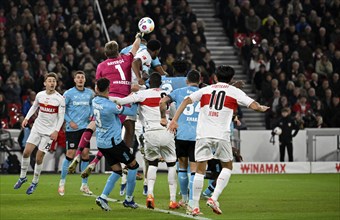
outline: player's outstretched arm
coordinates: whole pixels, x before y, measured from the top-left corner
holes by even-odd
[[[127,116],[135,116],[137,113],[138,104],[132,104],[131,107],[124,106],[123,109],[124,110],[120,113]]]
[[[270,108],[270,107],[262,105],[261,106],[258,102],[254,101],[249,105],[249,108],[255,111],[262,112],[264,112]]]

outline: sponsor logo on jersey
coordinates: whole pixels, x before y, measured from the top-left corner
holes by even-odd
[[[124,63],[124,60],[122,59],[118,59],[120,60],[110,61],[112,62],[107,62],[108,67],[109,66],[111,65],[115,65],[119,64]]]
[[[122,111],[123,107],[120,105],[116,105],[116,107],[118,111]]]
[[[53,114],[56,113],[58,113],[58,106],[49,105],[46,103],[40,103],[39,106],[41,112]]]

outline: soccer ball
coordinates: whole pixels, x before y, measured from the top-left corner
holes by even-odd
[[[141,32],[147,34],[151,33],[154,29],[155,25],[154,26],[154,22],[151,18],[147,17],[143,17],[142,20],[141,18],[138,24],[138,27]]]
[[[275,127],[274,130],[273,130],[276,135],[280,135],[282,133],[282,129],[279,127]]]

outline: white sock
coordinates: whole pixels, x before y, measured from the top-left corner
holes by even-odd
[[[21,169],[20,178],[22,178],[26,177],[29,164],[30,160],[30,157],[26,158],[22,157],[22,162]]]
[[[176,201],[177,184],[176,177],[176,167],[174,166],[172,167],[168,167],[168,180],[170,196],[170,201]]]
[[[42,171],[43,164],[38,165],[36,162],[34,172],[34,176],[32,182],[33,183],[38,183],[41,171]]]
[[[195,176],[193,182],[193,207],[191,208],[199,208],[199,202],[201,193],[203,188],[204,182],[204,176],[203,174],[195,173]]]
[[[231,176],[231,170],[226,168],[223,168],[217,179],[215,189],[212,196],[210,197],[215,201],[217,201],[219,197],[223,190],[227,185]]]
[[[121,184],[126,184],[127,182],[127,176],[124,172],[122,175],[121,182]]]
[[[156,175],[158,167],[154,166],[149,166],[147,175],[148,177],[147,182],[148,180],[148,196],[150,193],[153,197],[154,196],[153,192],[154,188],[154,186],[156,179]]]
[[[65,185],[66,180],[65,179],[61,179],[59,185]]]

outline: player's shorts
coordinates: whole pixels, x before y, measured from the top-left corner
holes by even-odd
[[[123,163],[127,165],[131,163],[135,158],[135,156],[131,153],[130,148],[126,146],[126,145],[123,140],[117,145],[115,145],[114,140],[112,137],[112,148],[99,148],[98,146],[98,150],[104,155],[105,159],[110,167],[115,164],[119,163]]]
[[[161,156],[163,158],[165,162],[175,162],[177,158],[176,157],[176,151],[175,146],[174,135],[164,129],[165,130],[160,130],[148,131],[144,133],[145,153],[145,159],[152,161],[159,159],[160,159]]]
[[[87,129],[81,129],[81,130],[69,132],[68,131],[64,134],[66,134],[66,144],[67,150],[73,149],[73,150],[77,149],[81,139],[83,132]],[[90,148],[90,145],[86,147],[89,148]]]
[[[190,162],[195,162],[195,141],[180,140],[176,139],[175,142],[176,148],[176,152],[177,158],[182,157],[188,157]]]
[[[207,161],[211,159],[217,159],[223,162],[228,162],[233,160],[232,148],[231,143],[230,141],[212,138],[202,138],[196,140],[195,153],[195,158],[197,162]]]
[[[38,148],[39,150],[45,153],[47,153],[51,147],[53,141],[50,137],[49,135],[38,133],[40,132],[35,131],[35,129],[32,129],[29,136],[27,140],[27,142],[39,147]]]

